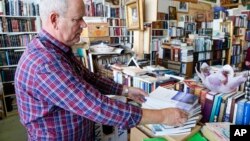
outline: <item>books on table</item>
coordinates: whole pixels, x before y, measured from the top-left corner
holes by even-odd
[[[200,112],[201,114],[201,107],[198,103],[198,97],[195,95],[167,89],[162,87],[159,87],[150,93],[148,97],[146,97],[147,101],[146,102],[142,104],[142,108],[147,109],[153,109],[174,108],[179,108],[184,110],[188,112],[189,114],[189,118],[183,125],[179,126],[168,126],[164,124],[150,124],[144,125],[148,128],[157,136],[168,135],[178,135],[191,133],[191,129],[196,126],[197,122],[201,119]]]
[[[175,107],[188,111],[188,112],[194,109],[198,103],[198,97],[195,95],[187,93],[179,92],[180,91],[170,90],[160,86],[148,95],[150,96],[145,98],[148,100],[146,102],[142,104],[142,108],[149,109],[161,109],[166,108]]]
[[[209,122],[211,123],[207,123],[202,127],[201,131],[205,137],[209,140],[214,141],[229,141],[230,133],[230,127],[231,123],[229,122]]]

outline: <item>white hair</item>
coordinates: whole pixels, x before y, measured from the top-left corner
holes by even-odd
[[[68,0],[40,0],[39,7],[40,11],[38,12],[40,12],[40,16],[42,20],[42,21],[46,21],[52,11],[53,12],[59,13],[57,14],[64,16],[67,11],[67,7],[68,9],[67,4]]]

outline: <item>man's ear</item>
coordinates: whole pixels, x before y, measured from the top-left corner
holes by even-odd
[[[58,29],[59,15],[56,13],[51,13],[50,16],[50,21],[53,26],[54,29]]]

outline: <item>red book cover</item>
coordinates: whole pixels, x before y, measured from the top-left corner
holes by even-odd
[[[209,91],[210,90],[204,89],[202,90],[201,90],[200,95],[199,99],[200,97],[199,101],[201,105],[201,109],[203,109],[205,105],[206,95]]]
[[[203,118],[202,116],[201,122],[202,122],[204,123],[209,121],[213,105],[214,98],[217,93],[211,92],[211,91],[207,93],[206,96],[204,108],[203,107],[202,112]]]

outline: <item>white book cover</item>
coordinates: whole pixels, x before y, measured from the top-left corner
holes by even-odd
[[[170,90],[162,87],[158,87],[157,89],[150,93],[148,97],[146,97],[147,101],[142,104],[142,108],[149,109],[160,109],[172,107],[177,107],[184,110],[188,111],[192,110],[194,106],[198,103],[198,97],[192,94],[180,92],[174,90]]]
[[[191,132],[191,128],[195,127],[197,123],[201,118],[202,117],[198,114],[201,112],[201,106],[197,103],[195,102],[191,105],[193,105],[191,109],[187,109],[185,110],[189,110],[190,116],[189,114],[189,118],[183,125],[179,126],[169,126],[162,124],[148,124],[145,126],[152,130],[153,134],[158,136],[163,135],[175,135],[186,134],[190,132]],[[182,99],[181,97],[176,97],[176,96],[179,92],[174,90],[170,90],[162,87],[158,87],[157,89],[150,93],[148,97],[146,97],[147,101],[146,102],[142,104],[142,108],[147,109],[161,109],[165,108],[176,107],[180,106],[180,102],[173,99],[175,96],[175,99],[181,98]],[[190,107],[185,105],[183,106],[185,107],[181,106],[181,107],[185,109],[186,107]],[[189,101],[187,102],[193,102],[191,101],[193,100]]]
[[[180,126],[170,126],[163,124],[147,124],[146,127],[148,127],[154,134],[155,135],[159,136],[162,135],[178,135],[187,133],[191,132],[191,129],[196,126],[197,122],[201,117],[200,116],[196,116],[192,118],[191,118],[186,122],[182,125]]]

